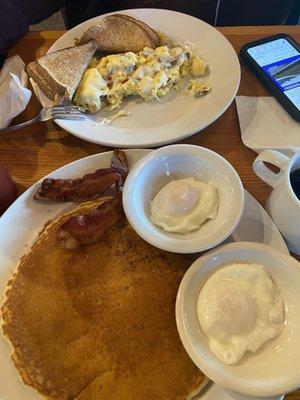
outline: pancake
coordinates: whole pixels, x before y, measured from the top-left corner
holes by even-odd
[[[2,309],[3,332],[13,346],[12,359],[24,383],[33,387],[49,399],[104,400],[108,399],[129,400],[184,400],[204,382],[204,377],[187,355],[180,341],[176,327],[174,307],[177,290],[182,277],[193,260],[191,256],[168,253],[155,248],[144,241],[134,232],[125,219],[115,225],[95,244],[79,247],[71,251],[65,250],[57,236],[57,228],[68,217],[62,216],[55,221],[47,225],[32,246],[28,254],[22,258],[17,270],[8,282],[5,300]],[[78,208],[67,215],[77,215]],[[89,207],[87,202],[78,209]]]

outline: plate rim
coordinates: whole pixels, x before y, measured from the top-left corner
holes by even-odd
[[[173,13],[179,15],[184,18],[192,19],[196,22],[205,26],[207,30],[213,31],[220,39],[225,41],[228,47],[232,52],[232,61],[235,65],[234,69],[237,71],[236,79],[233,91],[221,109],[212,117],[204,123],[196,128],[186,131],[182,131],[185,133],[178,134],[176,138],[172,138],[165,140],[161,139],[144,141],[140,143],[131,143],[130,148],[153,147],[163,145],[180,141],[197,133],[202,133],[203,130],[220,118],[229,107],[234,100],[240,85],[241,75],[241,68],[237,54],[234,48],[227,38],[219,31],[215,27],[200,19],[190,15],[176,11],[156,8],[139,8],[135,9],[120,10],[124,14],[137,13],[146,13],[150,11],[154,11],[167,14]],[[126,148],[128,145],[126,141],[112,142],[108,140],[103,140],[97,136],[88,139],[84,134],[66,126],[66,122],[57,119],[54,120],[57,125],[71,134],[83,140],[96,144],[114,147]],[[107,13],[94,17],[79,24],[66,32],[51,45],[46,54],[50,53],[57,50],[57,47],[62,48],[59,44],[70,35],[71,32],[83,27],[87,22],[100,20],[106,16],[120,12],[118,10],[113,12]],[[80,120],[76,123],[80,124]]]
[[[47,177],[49,177],[55,173],[59,173],[63,171],[65,167],[69,167],[94,159],[100,158],[104,155],[112,154],[112,149],[107,151],[98,153],[83,157],[66,164],[52,171],[34,183],[23,192],[5,212],[0,219],[0,231],[5,226],[6,222],[6,218],[9,218],[14,211],[15,206],[16,207],[31,195],[34,187],[38,185],[41,181]],[[252,201],[256,202],[263,211],[263,213],[266,217],[269,223],[275,227],[278,232],[283,244],[284,242],[282,236],[274,223],[266,211],[254,197],[245,189],[244,190],[246,195],[245,200],[249,197]],[[155,150],[144,148],[131,148],[126,150],[133,154],[138,152],[146,154]],[[213,383],[209,390],[213,387],[219,387],[217,384]],[[210,396],[208,392],[203,395]],[[47,218],[47,214],[45,214],[45,221]],[[31,240],[35,239],[37,232],[34,237]],[[287,247],[286,248],[286,251],[289,255]],[[25,205],[21,206],[25,208]],[[218,247],[214,247],[215,250]],[[202,398],[199,396],[199,400]],[[246,206],[246,200],[245,203]]]
[[[112,154],[114,150],[106,150],[108,151],[101,152],[83,157],[65,164],[58,168],[52,171],[48,174],[36,181],[23,192],[8,208],[2,215],[0,218],[0,232],[3,222],[5,225],[5,220],[24,199],[28,198],[32,191],[35,186],[36,186],[46,178],[53,176],[53,174],[59,173],[65,169],[65,167],[71,167],[82,162],[85,162],[94,159],[100,158],[104,155]],[[263,215],[268,221],[274,227],[278,233],[285,248],[287,253],[289,254],[289,252],[282,235],[277,227],[265,209],[255,198],[251,193],[244,188],[245,195],[245,202],[244,209],[245,209],[248,197],[254,202],[259,205],[260,210],[263,212]],[[147,148],[129,148],[124,151],[129,151],[129,153],[134,153],[138,152],[143,153],[149,153],[156,150]]]

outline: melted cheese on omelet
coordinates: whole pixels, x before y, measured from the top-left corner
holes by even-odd
[[[147,101],[153,100],[166,95],[177,83],[181,78],[189,73],[195,76],[201,76],[205,74],[206,66],[205,62],[180,46],[170,48],[165,45],[153,49],[146,47],[139,53],[128,52],[121,54],[115,54],[102,57],[98,63],[94,59],[87,70],[85,72],[74,97],[74,103],[91,112],[95,112],[99,110],[104,106],[113,109],[119,107],[126,96],[137,95]]]
[[[101,97],[106,95],[107,89],[107,84],[106,82],[96,68],[88,68],[84,73],[80,83],[75,94],[74,99],[74,103],[82,108],[87,109],[91,112],[97,112],[101,107]]]

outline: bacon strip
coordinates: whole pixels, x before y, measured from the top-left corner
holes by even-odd
[[[116,172],[109,169],[98,169],[93,173],[85,175],[83,178],[71,179],[58,179],[48,178],[44,179],[40,187],[34,197],[35,200],[50,200],[59,202],[74,201],[79,202],[92,199],[98,195],[103,193],[113,185],[117,181],[119,176]]]
[[[94,207],[83,213],[76,216],[72,216],[61,225],[59,229],[59,238],[63,240],[64,244],[67,249],[72,249],[80,245],[86,245],[94,243],[99,240],[102,235],[121,219],[124,215],[121,196],[115,198],[107,201],[98,206]]]
[[[123,185],[129,170],[126,156],[124,152],[120,150],[115,150],[111,161],[111,165],[109,168],[99,169],[92,173],[84,175],[82,178],[72,179],[59,179],[47,178],[43,180],[40,187],[34,197],[35,200],[49,200],[61,202],[71,201],[76,202],[81,202],[90,200],[102,194],[114,184],[116,184],[117,188]]]
[[[129,167],[127,158],[124,152],[120,150],[117,149],[113,151],[113,155],[111,161],[111,168],[116,171],[119,175],[119,177],[117,181],[116,182],[116,188],[117,192],[120,192],[124,185],[125,180],[129,172]]]
[[[118,150],[120,149],[116,149],[113,151],[113,155],[111,161],[111,168],[119,173],[126,178],[129,172],[129,167],[127,158],[124,151]]]

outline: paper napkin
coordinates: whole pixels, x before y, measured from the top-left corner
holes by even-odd
[[[279,104],[273,97],[260,97],[236,96],[236,102],[242,140],[245,145],[257,152],[267,149],[275,149],[287,153],[296,151],[300,151],[300,124],[294,121]]]
[[[12,119],[19,114],[26,108],[31,96],[31,91],[26,88],[28,78],[26,72],[24,71],[25,65],[21,58],[17,55],[5,61],[0,73],[0,128],[3,128],[9,125]]]

